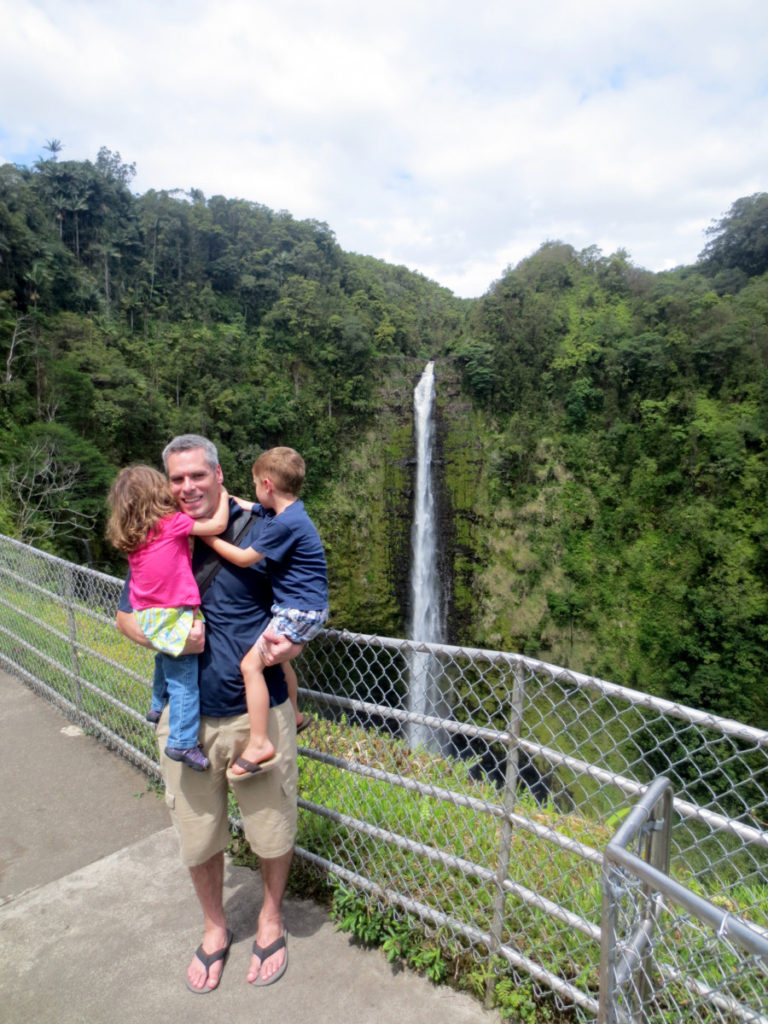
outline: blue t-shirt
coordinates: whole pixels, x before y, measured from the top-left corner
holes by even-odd
[[[247,711],[240,661],[270,622],[273,596],[265,561],[249,568],[241,569],[222,559],[219,571],[202,597],[202,607],[205,618],[206,640],[205,649],[199,660],[200,711],[202,715],[220,718],[241,714]],[[250,516],[251,522],[237,544],[244,548],[253,545],[262,530],[263,520],[258,516],[251,516],[230,499],[230,527],[243,515]],[[270,695],[270,706],[276,706],[288,699],[285,681],[281,666],[270,666],[264,673]],[[193,571],[199,571],[201,559],[211,551],[203,541],[196,538],[192,561]],[[131,613],[127,580],[119,601],[119,610]]]
[[[265,557],[271,580],[275,604],[281,607],[305,610],[318,610],[328,608],[327,568],[323,547],[317,530],[306,511],[302,501],[296,500],[277,516],[257,503],[253,509],[254,515],[262,521],[263,527],[257,538],[249,541],[250,546]]]

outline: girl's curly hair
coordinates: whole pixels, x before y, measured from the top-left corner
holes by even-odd
[[[154,537],[158,522],[178,510],[166,479],[160,472],[147,465],[137,465],[122,469],[111,487],[108,498],[111,515],[106,528],[106,537],[119,551],[130,554]]]

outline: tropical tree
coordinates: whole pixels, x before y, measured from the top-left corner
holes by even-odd
[[[59,152],[61,152],[63,145],[59,139],[54,138],[54,139],[47,140],[43,148],[51,153],[51,158],[54,162],[57,160]]]
[[[699,257],[709,272],[715,274],[720,271],[739,270],[749,277],[760,275],[768,270],[768,193],[760,192],[735,201],[727,214],[706,230],[710,240]]]
[[[57,424],[35,424],[16,436],[16,453],[0,474],[0,505],[10,510],[14,523],[14,532],[20,540],[81,558],[83,542],[91,547],[101,532],[98,526],[104,519],[104,495],[114,472],[94,445],[79,438],[66,428]]]

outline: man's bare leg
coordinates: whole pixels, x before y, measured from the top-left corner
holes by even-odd
[[[215,855],[203,864],[188,868],[204,917],[204,933],[202,945],[205,953],[212,953],[224,947],[227,941],[227,930],[223,907],[224,856],[222,852]],[[187,975],[190,983],[194,988],[203,989],[206,985],[212,989],[217,987],[223,967],[223,961],[214,962],[208,971],[195,955],[188,968]]]
[[[259,915],[256,942],[263,950],[285,933],[282,912],[282,901],[286,886],[293,854],[291,849],[287,854],[274,858],[262,859],[260,863],[264,894],[262,907]],[[256,954],[252,958],[250,968],[247,975],[247,980],[250,984],[260,976],[265,982],[281,968],[286,956],[286,949],[280,949],[266,960],[263,965]]]

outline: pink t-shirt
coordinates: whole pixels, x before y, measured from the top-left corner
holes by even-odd
[[[194,519],[178,511],[157,523],[157,535],[128,556],[128,561],[131,572],[129,591],[131,606],[137,610],[157,607],[168,608],[200,605],[199,590],[192,572],[188,538],[194,526]]]

